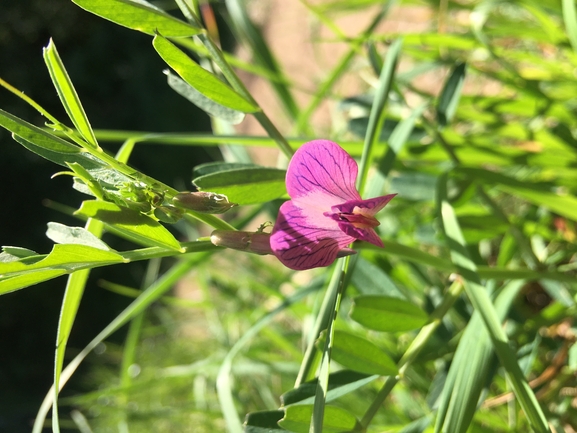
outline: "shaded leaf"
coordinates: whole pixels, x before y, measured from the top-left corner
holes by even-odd
[[[224,162],[219,161],[213,162],[205,163],[195,166],[193,170],[193,176],[195,178],[209,174],[236,169],[247,168],[256,168],[261,167],[252,163],[230,162]]]
[[[229,122],[234,125],[241,123],[244,120],[245,114],[239,111],[233,110],[215,102],[205,96],[193,87],[180,78],[169,72],[168,70],[167,75],[168,85],[179,94],[210,115]]]
[[[283,410],[274,410],[272,411],[267,411],[251,412],[246,415],[243,429],[244,433],[272,433],[275,431],[281,432],[285,430],[279,427],[278,423],[283,417],[285,413]]]
[[[54,163],[67,167],[71,164],[77,163],[90,170],[104,167],[105,165],[102,161],[86,152],[82,152],[78,147],[69,152],[56,150],[59,147],[44,146],[38,145],[23,138],[17,135],[13,135],[14,140],[32,152]]]
[[[20,259],[39,255],[34,251],[26,248],[18,247],[7,246],[3,246],[0,255],[0,262],[7,262],[16,261]]]
[[[464,62],[455,66],[446,82],[440,95],[437,107],[437,120],[440,126],[443,127],[447,126],[451,121],[456,111],[459,101],[465,77],[466,65]]]
[[[387,332],[403,332],[418,328],[424,325],[428,321],[428,316],[417,306],[405,300],[383,296],[371,295],[366,295],[354,298],[354,302],[351,310],[350,317],[357,322],[366,327],[373,330]]]
[[[391,178],[391,183],[390,190],[398,193],[400,197],[410,200],[433,200],[435,193],[436,177],[425,173],[411,172],[403,172]]]
[[[403,294],[388,275],[378,266],[360,256],[357,260],[351,279],[352,284],[364,295],[373,294],[384,295],[392,297],[404,298]]]

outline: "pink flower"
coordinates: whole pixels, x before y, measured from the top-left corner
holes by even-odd
[[[286,266],[292,269],[299,270],[328,266],[339,256],[354,253],[346,246],[356,240],[363,240],[383,248],[383,243],[374,229],[381,223],[374,217],[396,194],[388,195],[366,200],[362,200],[355,186],[358,169],[356,162],[336,143],[326,140],[315,140],[305,144],[297,150],[289,164],[286,177],[287,190],[291,199],[281,206],[278,217],[271,234],[270,245],[275,256]]]

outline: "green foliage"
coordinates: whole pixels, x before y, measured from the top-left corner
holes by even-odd
[[[2,86],[35,108],[47,121],[43,128],[0,109],[0,123],[22,147],[66,169],[55,174],[72,176],[74,189],[90,197],[65,212],[86,223],[83,228],[49,221],[47,235],[55,244],[49,254],[7,245],[0,254],[0,295],[62,276],[68,277],[57,333],[53,387],[39,411],[33,432],[40,433],[50,410],[54,433],[72,423],[84,431],[193,432],[364,432],[569,431],[577,422],[575,406],[576,332],[572,323],[576,309],[577,172],[576,69],[577,24],[574,2],[441,2],[441,7],[418,6],[434,14],[434,24],[417,33],[383,30],[377,24],[390,19],[388,3],[341,0],[315,5],[303,2],[309,18],[347,49],[326,69],[303,108],[295,94],[302,89],[282,67],[283,52],[275,53],[241,1],[227,1],[231,26],[255,58],[256,67],[222,51],[210,13],[214,4],[180,0],[168,11],[142,0],[72,0],[80,7],[102,18],[150,36],[152,47],[169,68],[167,86],[211,115],[214,134],[147,134],[93,129],[76,90],[52,39],[43,52],[48,72],[72,127],[54,117],[28,96],[0,80]],[[360,243],[357,252],[331,267],[297,274],[284,268],[273,256],[257,256],[213,246],[207,239],[213,229],[268,232],[285,192],[286,161],[270,161],[267,167],[255,164],[245,146],[276,146],[289,158],[295,146],[327,134],[360,161],[359,182],[363,197],[399,193],[379,217],[384,249]],[[219,218],[191,200],[178,204],[186,195],[127,164],[135,145],[154,161],[143,143],[170,145],[214,145],[215,162],[191,168],[191,181],[203,194],[214,193],[240,206],[224,206]],[[85,290],[110,290],[133,301],[70,361],[68,343]],[[268,81],[290,127],[303,138],[286,138],[230,65]],[[148,270],[139,289],[108,281],[89,285],[91,268],[120,265],[129,271],[133,261],[147,261]],[[85,381],[90,390],[64,399],[58,392],[88,355],[105,344],[106,351],[92,356]],[[368,26],[352,36],[339,27],[339,16],[360,10],[374,13]],[[252,117],[263,127],[267,137],[233,135],[231,126]],[[361,94],[344,94],[337,84],[362,76]],[[331,128],[313,121],[324,104],[332,104]],[[125,344],[111,343],[110,335],[128,323]],[[125,143],[113,157],[106,141]],[[313,42],[318,49],[328,39],[321,37]],[[415,2],[398,2],[400,13],[408,5]]]

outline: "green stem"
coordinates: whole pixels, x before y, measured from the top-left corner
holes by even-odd
[[[337,287],[336,294],[333,302],[328,302],[329,312],[327,333],[324,350],[323,351],[316,389],[313,411],[310,428],[310,433],[322,433],[323,429],[324,413],[326,402],[326,396],[328,391],[328,387],[330,368],[331,353],[334,342],[334,332],[335,328],[334,324],[338,315],[341,301],[345,287],[345,278],[348,271],[350,260],[350,256],[345,258],[340,267],[338,265],[335,269],[331,283]]]
[[[204,34],[200,34],[197,38],[202,42],[209,52],[212,58],[219,67],[225,77],[231,85],[238,93],[255,106],[259,106],[243,83],[225,59],[223,53],[209,37]],[[261,109],[261,111],[255,112],[254,115],[257,120],[269,135],[276,143],[282,152],[290,159],[294,152],[289,144],[284,137]]]
[[[430,322],[422,328],[402,357],[398,363],[399,370],[399,374],[395,376],[389,376],[386,380],[382,388],[361,420],[364,432],[396,384],[403,378],[406,371],[415,360],[431,336],[441,323],[442,319],[449,310],[460,295],[464,287],[463,282],[459,279],[450,286],[442,302],[430,315]]]
[[[339,272],[334,271],[333,274],[317,316],[314,328],[309,339],[300,369],[296,379],[294,387],[297,388],[303,383],[313,378],[315,373],[314,368],[318,361],[318,353],[315,346],[315,342],[323,330],[327,329],[336,300],[338,292],[338,284],[340,277]]]

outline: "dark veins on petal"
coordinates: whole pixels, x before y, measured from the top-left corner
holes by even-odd
[[[332,183],[342,192],[337,196],[346,201],[352,197],[356,197],[358,193],[347,181],[340,165],[335,159],[334,155],[330,154],[328,149],[325,150],[333,161],[334,173],[331,173],[319,159],[312,152],[307,152],[307,154],[311,160],[314,160],[326,175],[327,181],[319,181],[317,173],[314,173],[309,164],[301,163],[298,170],[297,181],[304,192],[311,189],[310,185],[322,190],[328,194],[335,195],[335,192],[326,188],[325,184]],[[340,178],[340,182],[335,182],[334,178],[337,174]],[[347,185],[347,190],[343,189],[341,185]],[[302,175],[305,171],[308,172],[308,176]],[[303,180],[307,182],[306,186],[303,181]]]

